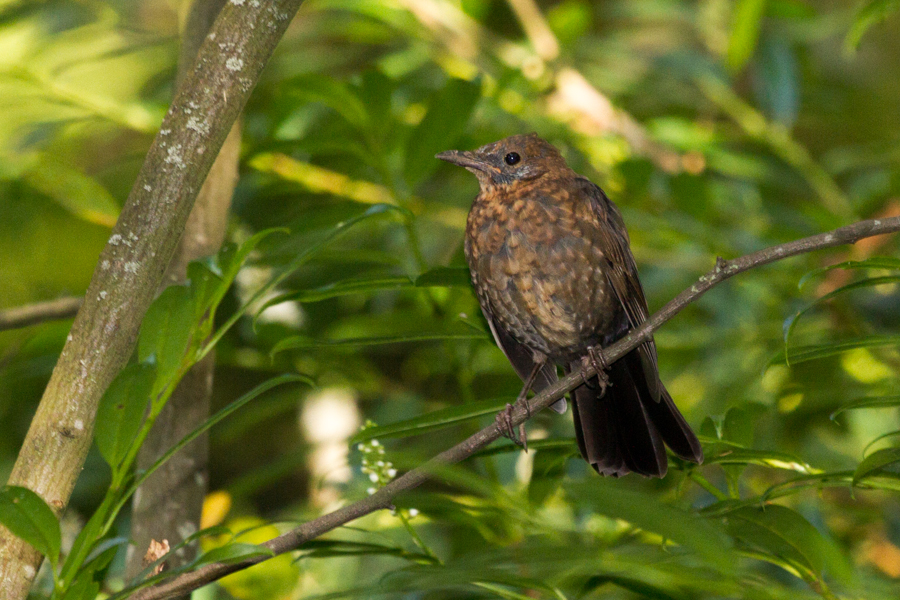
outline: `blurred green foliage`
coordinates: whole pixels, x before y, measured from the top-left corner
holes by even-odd
[[[401,470],[414,466],[490,422],[494,410],[516,395],[521,383],[489,338],[461,268],[465,214],[477,189],[474,177],[431,159],[441,149],[474,147],[514,133],[536,131],[562,148],[571,166],[604,187],[623,210],[652,309],[659,307],[713,265],[716,256],[731,257],[863,218],[900,213],[900,48],[898,3],[875,0],[852,8],[836,2],[783,0],[645,0],[540,2],[548,27],[526,35],[514,12],[525,0],[308,0],[275,54],[246,110],[241,174],[229,238],[240,243],[273,226],[289,232],[264,238],[217,311],[217,325],[225,324],[264,282],[279,277],[278,287],[231,327],[218,343],[215,402],[220,408],[279,373],[302,373],[320,388],[280,387],[252,401],[212,429],[211,486],[232,498],[232,522],[262,517],[285,526],[366,494],[371,483],[360,471],[360,450],[321,470],[315,429],[298,427],[309,407],[339,390],[359,413],[382,426],[361,433],[360,441],[379,435],[387,458]],[[530,423],[533,450],[525,456],[507,442],[439,475],[440,482],[398,499],[397,515],[375,514],[300,550],[299,572],[280,564],[271,589],[294,589],[294,597],[573,598],[895,598],[900,569],[898,284],[897,241],[875,238],[849,248],[813,253],[752,271],[713,290],[656,333],[663,379],[704,442],[708,463],[696,469],[676,463],[665,481],[599,479],[576,457],[570,418],[541,414]],[[13,2],[0,2],[0,309],[82,292],[171,97],[177,52],[177,9],[162,0]],[[0,475],[7,476],[66,334],[69,323],[50,323],[0,334]],[[71,513],[87,519],[100,503],[113,475],[95,449],[74,494]],[[172,372],[175,338],[147,333],[140,357]],[[99,555],[108,590],[123,586],[121,568],[108,549]],[[119,457],[131,429],[114,429],[100,443],[102,455]],[[203,597],[263,598],[239,585]],[[77,532],[77,516],[63,523],[63,548]],[[351,479],[328,477],[348,460]],[[621,112],[605,114],[599,91]],[[850,259],[846,269],[817,270]]]

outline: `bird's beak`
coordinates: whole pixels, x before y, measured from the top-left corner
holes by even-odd
[[[497,168],[489,164],[473,152],[453,150],[449,150],[436,154],[435,158],[461,166],[473,172],[489,173],[498,171]]]

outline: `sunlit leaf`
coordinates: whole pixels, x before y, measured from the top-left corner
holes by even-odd
[[[27,182],[51,198],[68,211],[76,216],[89,222],[111,228],[115,224],[119,211],[118,204],[106,188],[93,178],[42,153],[21,175]]]
[[[281,153],[262,153],[253,157],[248,164],[259,171],[274,174],[286,180],[294,182],[314,193],[324,193],[366,204],[377,204],[382,203],[395,204],[396,200],[390,190],[379,184],[352,178],[342,173],[335,172],[316,165],[302,162]]]
[[[766,3],[766,0],[738,0],[735,5],[731,31],[727,54],[727,65],[734,71],[740,70],[751,58],[756,48]]]
[[[750,464],[805,473],[819,472],[806,463],[794,456],[786,453],[735,448],[713,456],[707,456],[704,460],[704,464],[743,465]]]
[[[58,519],[52,510],[39,495],[28,488],[8,485],[0,488],[0,523],[15,535],[28,543],[49,560],[55,571],[61,546],[61,535]]]

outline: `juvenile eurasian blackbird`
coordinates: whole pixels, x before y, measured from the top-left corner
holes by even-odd
[[[464,167],[477,176],[481,189],[469,213],[465,241],[465,253],[479,302],[495,339],[525,383],[520,398],[523,402],[530,387],[537,393],[557,379],[557,364],[568,373],[596,360],[595,349],[606,347],[646,320],[649,313],[621,213],[599,187],[570,169],[556,148],[534,134],[512,136],[470,152],[446,151],[436,157]],[[577,441],[582,455],[600,474],[618,476],[633,472],[662,478],[668,470],[664,444],[684,460],[700,463],[703,458],[701,446],[659,378],[655,343],[648,341],[609,366],[606,373],[589,379],[571,393]],[[561,413],[566,409],[564,399],[553,406]]]

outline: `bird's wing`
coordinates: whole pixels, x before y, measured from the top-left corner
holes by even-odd
[[[577,179],[583,192],[590,200],[603,234],[595,236],[595,243],[598,244],[608,264],[604,270],[608,280],[627,317],[631,329],[640,326],[649,316],[645,295],[639,278],[636,264],[630,248],[630,242],[621,213],[600,188],[585,178]],[[659,401],[661,392],[659,383],[656,350],[652,339],[638,347],[641,360],[645,367],[645,372],[656,376],[648,376],[648,386],[654,399]]]

